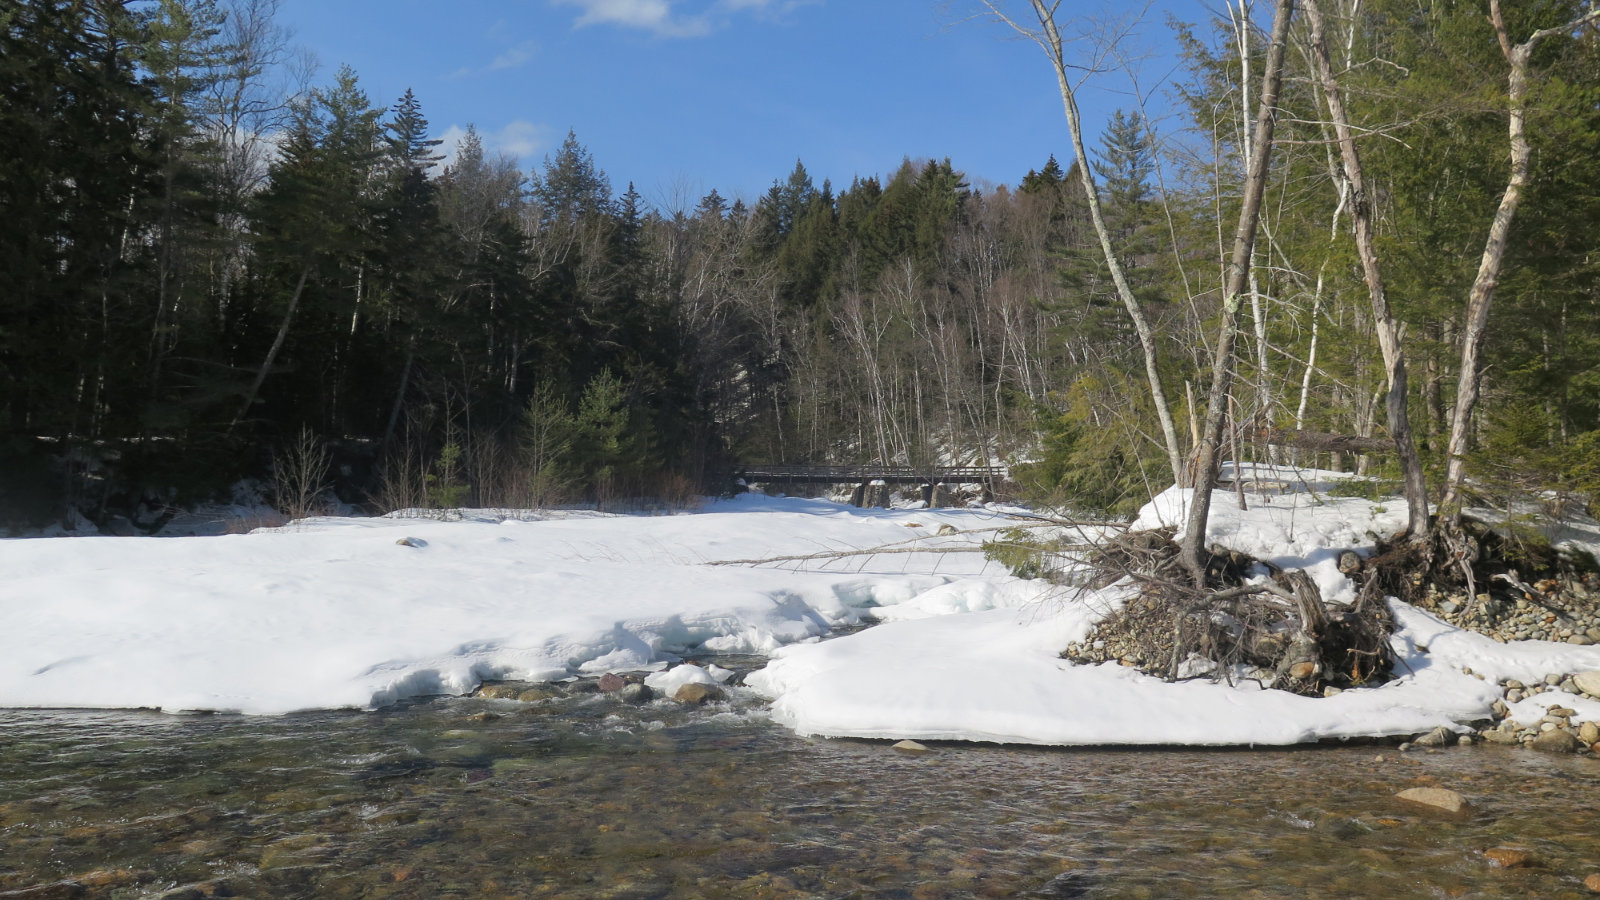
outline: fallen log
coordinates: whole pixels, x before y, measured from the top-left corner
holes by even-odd
[[[1395,451],[1395,445],[1391,439],[1358,436],[1316,431],[1291,429],[1259,428],[1254,431],[1254,438],[1257,442],[1318,452],[1363,453]]]

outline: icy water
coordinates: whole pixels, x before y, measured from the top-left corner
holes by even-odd
[[[606,695],[573,692],[534,704],[478,699],[440,699],[373,713],[334,712],[267,718],[103,712],[0,711],[0,897],[921,898],[954,897],[1582,897],[1584,875],[1600,871],[1600,761],[1482,746],[1406,754],[1378,746],[1261,751],[1072,751],[937,743],[926,756],[903,756],[884,743],[801,739],[767,721],[762,703],[746,694],[697,710],[666,702],[631,708]],[[1481,811],[1467,821],[1448,821],[1393,800],[1395,791],[1437,783],[1468,794]],[[1500,870],[1481,851],[1501,845],[1530,850],[1535,867]]]

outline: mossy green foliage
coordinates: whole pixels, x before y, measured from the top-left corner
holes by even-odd
[[[1002,564],[1015,577],[1027,579],[1048,578],[1053,570],[1049,555],[1053,547],[1021,528],[1013,528],[1002,532],[996,539],[985,542],[982,546],[986,559]]]
[[[1172,482],[1162,448],[1150,437],[1158,433],[1153,414],[1145,417],[1148,390],[1122,373],[1107,372],[1080,376],[1064,396],[1057,398],[1058,406],[1039,409],[1036,420],[1040,434],[1039,457],[1036,461],[1012,466],[1012,472],[1028,500],[1041,505],[1062,506],[1090,514],[1121,518],[1133,515],[1154,494]]]

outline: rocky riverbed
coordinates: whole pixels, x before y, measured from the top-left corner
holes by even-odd
[[[324,712],[271,718],[120,713],[0,711],[0,898],[392,897],[713,898],[1170,897],[1591,896],[1585,880],[1600,874],[1600,835],[1590,820],[1596,760],[1499,748],[1350,746],[1271,750],[1058,750],[931,742],[911,752],[881,742],[802,739],[767,722],[761,701],[730,682],[721,701],[629,700],[588,678],[555,685],[497,685],[472,698],[441,698],[377,712]],[[1413,800],[1454,792],[1463,804],[1453,812]]]

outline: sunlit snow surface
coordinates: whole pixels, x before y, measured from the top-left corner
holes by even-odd
[[[1397,604],[1401,678],[1381,688],[1316,699],[1204,681],[1168,684],[1117,666],[1072,666],[1056,655],[1120,601],[1119,587],[1077,598],[1008,576],[973,550],[1013,521],[997,510],[857,510],[821,501],[748,496],[672,517],[470,512],[454,522],[421,518],[317,519],[247,535],[183,538],[62,538],[0,541],[0,706],[210,709],[272,714],[308,708],[381,706],[409,696],[465,692],[489,678],[536,680],[655,667],[690,648],[771,654],[775,660],[748,682],[773,702],[773,719],[807,734],[1059,744],[1283,744],[1329,737],[1412,733],[1483,717],[1498,694],[1491,679],[1600,668],[1600,648],[1536,642],[1503,646]],[[1398,526],[1403,509],[1300,491],[1252,498],[1243,513],[1230,493],[1217,493],[1209,538],[1285,565],[1307,566],[1330,597],[1351,596],[1334,557]],[[1179,516],[1187,494],[1169,490],[1141,513],[1141,526]],[[866,621],[882,624],[836,640],[817,641],[836,627]],[[660,688],[675,688],[683,673],[652,675]],[[1600,704],[1573,704],[1583,718],[1600,718]],[[842,552],[881,547],[895,552],[838,556]],[[1306,473],[1316,487],[1337,475]],[[946,523],[962,533],[936,536]]]
[[[1263,689],[1253,681],[1231,685],[1203,680],[1171,684],[1116,665],[1076,666],[1056,657],[1066,643],[1084,638],[1095,621],[1120,601],[1118,586],[1077,598],[1029,599],[1022,583],[994,584],[996,593],[1011,593],[1014,608],[889,623],[840,641],[786,648],[750,683],[774,700],[774,719],[803,733],[836,736],[954,739],[1047,744],[1287,744],[1331,738],[1411,734],[1485,718],[1498,694],[1496,678],[1539,679],[1548,673],[1600,669],[1600,648],[1533,641],[1507,645],[1457,628],[1396,601],[1398,678],[1379,688],[1347,691],[1331,698],[1305,698]],[[1352,584],[1337,571],[1337,553],[1348,548],[1367,553],[1378,535],[1392,533],[1403,524],[1404,505],[1324,495],[1338,473],[1279,471],[1258,476],[1288,493],[1247,496],[1248,511],[1240,511],[1234,492],[1215,493],[1207,539],[1288,567],[1305,567],[1329,599],[1353,600]],[[1144,508],[1133,527],[1181,526],[1191,492],[1173,488]],[[1518,719],[1536,720],[1547,704],[1565,701],[1584,719],[1600,719],[1600,704],[1557,695],[1543,695],[1513,711]],[[898,619],[899,607],[884,612]]]

